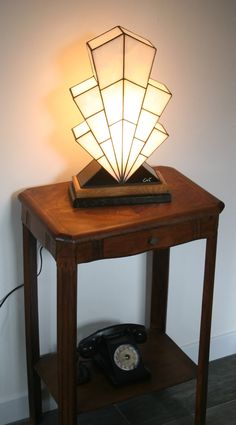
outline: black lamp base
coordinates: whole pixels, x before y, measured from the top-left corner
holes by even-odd
[[[69,189],[73,207],[78,208],[82,208],[102,206],[129,205],[139,204],[162,203],[171,202],[171,196],[166,183],[160,173],[151,168],[146,162],[131,176],[127,183],[119,183],[102,167],[94,159],[82,171],[72,178]]]

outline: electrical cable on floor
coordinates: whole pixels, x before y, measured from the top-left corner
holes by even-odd
[[[0,300],[0,308],[1,308],[10,295],[16,291],[24,286],[24,284],[20,284],[14,288]],[[43,262],[42,254],[43,246],[40,246],[39,250],[39,254],[40,262],[39,269],[37,273],[37,277],[39,276],[42,270]]]

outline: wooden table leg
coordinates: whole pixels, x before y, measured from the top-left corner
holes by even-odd
[[[23,244],[24,266],[24,287],[25,311],[26,346],[28,381],[30,424],[34,425],[38,424],[42,413],[41,386],[41,381],[34,369],[34,366],[39,359],[40,354],[39,339],[38,308],[37,276],[37,241],[29,230],[23,224]]]
[[[170,248],[165,249],[153,250],[152,266],[152,287],[151,310],[151,323],[150,327],[165,332],[166,330],[167,301],[168,297],[169,266]]]
[[[199,349],[198,368],[197,377],[196,400],[195,421],[195,425],[205,425],[206,417],[207,398],[208,376],[209,357],[211,325],[212,309],[214,284],[215,264],[217,240],[217,233],[215,236],[207,239],[205,259],[205,267],[203,291],[202,308],[201,321],[200,336]]]
[[[77,325],[77,265],[73,257],[58,259],[57,264],[57,341],[58,363],[58,399],[59,421],[59,425],[75,425],[77,421],[76,394],[76,347]]]

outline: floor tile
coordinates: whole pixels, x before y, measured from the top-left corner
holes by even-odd
[[[215,361],[210,363],[209,372],[208,397],[208,407],[210,407],[230,401],[236,398],[236,355],[232,355]],[[236,425],[236,418],[235,423]]]
[[[156,399],[163,400],[163,403],[167,404],[167,407],[173,410],[178,406],[181,411],[185,412],[185,414],[193,413],[195,409],[195,398],[196,384],[196,380],[192,380],[169,388],[168,388],[161,392],[154,392],[153,395]]]
[[[236,423],[236,400],[229,402],[208,409],[207,414],[207,425],[235,425]]]
[[[82,414],[78,416],[77,424],[80,425],[129,425],[126,419],[122,417],[122,416],[116,408],[110,405],[109,407]],[[53,412],[44,416],[43,422],[39,425],[58,425],[57,412]]]
[[[169,422],[186,416],[190,414],[184,403],[177,399],[171,394],[166,392],[161,392],[157,394],[150,394],[146,395],[118,404],[118,408],[127,419],[131,425],[142,425],[151,422],[156,425],[163,425]]]
[[[117,408],[113,406],[109,406],[109,407],[102,409],[97,410],[79,415],[77,421],[78,425],[129,425],[129,423],[122,415],[117,409]],[[58,416],[57,411],[53,411],[43,415],[42,421],[41,419],[40,425],[58,425]],[[20,421],[16,423],[10,425],[29,425],[29,421]]]
[[[86,413],[79,415],[77,424],[80,425],[129,425],[129,423],[119,412],[115,407],[111,406],[106,408],[97,410],[92,412]]]
[[[169,422],[168,422],[164,425],[194,425],[194,418],[191,414],[190,416],[182,418]],[[155,425],[155,421],[156,420],[145,423],[145,425]]]
[[[58,423],[57,420],[58,419],[57,412],[55,411],[51,412],[50,412],[44,415],[42,421],[41,420],[40,425],[56,425]]]

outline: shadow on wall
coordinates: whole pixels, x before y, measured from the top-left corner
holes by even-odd
[[[45,104],[53,123],[53,129],[48,142],[58,154],[62,156],[68,166],[57,176],[56,182],[71,178],[71,173],[75,174],[90,162],[91,158],[75,141],[71,129],[82,121],[83,119],[72,97],[69,89],[73,86],[87,79],[92,75],[92,71],[86,46],[86,42],[97,35],[89,33],[82,38],[73,42],[65,47],[59,54],[55,61],[55,65],[58,78],[58,83],[56,89],[51,92],[44,100]]]

